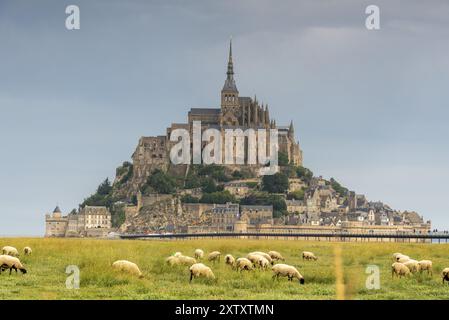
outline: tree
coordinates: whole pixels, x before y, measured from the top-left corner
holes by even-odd
[[[302,190],[296,190],[289,193],[287,197],[290,201],[291,199],[298,200],[304,200],[304,193],[305,195],[304,189],[300,189]]]
[[[288,156],[286,153],[278,151],[278,165],[281,166],[287,166],[289,165],[289,161]]]
[[[242,205],[273,205],[273,216],[278,217],[282,215],[287,214],[285,201],[283,197],[279,195],[274,194],[270,194],[266,192],[252,192],[241,200]]]
[[[200,203],[207,203],[224,204],[228,202],[236,202],[236,200],[234,196],[227,191],[217,191],[219,192],[207,193],[203,194],[203,195],[200,200]]]
[[[205,178],[202,183],[202,191],[205,193],[209,193],[216,192],[217,190],[217,186],[215,182],[212,178]]]
[[[348,190],[348,189],[344,187],[333,178],[331,178],[330,181],[330,183],[333,189],[342,197],[343,197],[347,194]]]
[[[313,177],[313,172],[305,167],[299,166],[297,168],[296,166],[296,171],[297,177],[301,178],[302,180],[308,184],[309,184]]]
[[[263,190],[268,192],[271,193],[283,193],[287,190],[289,185],[288,178],[285,174],[278,172],[278,173],[271,175],[265,175],[262,180]]]
[[[170,194],[175,192],[176,188],[176,183],[174,179],[172,177],[165,173],[160,170],[155,170],[148,178],[146,185],[150,187],[155,191],[162,194]]]
[[[181,196],[181,202],[184,203],[198,203],[199,201],[199,199],[198,198],[188,194]]]
[[[112,191],[112,187],[110,182],[108,178],[107,178],[98,186],[97,190],[97,194],[102,195],[107,195]]]

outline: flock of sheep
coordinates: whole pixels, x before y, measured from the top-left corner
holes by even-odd
[[[421,273],[426,271],[428,275],[433,275],[432,268],[432,260],[423,260],[419,261],[412,259],[408,256],[401,253],[393,253],[393,259],[394,263],[392,265],[392,277],[396,276],[400,278],[404,276],[409,276],[412,274],[420,272]],[[442,282],[449,281],[449,268],[445,268],[442,272]]]
[[[270,266],[273,273],[273,279],[279,279],[279,277],[287,277],[289,281],[296,279],[303,285],[305,281],[303,276],[294,266],[277,262],[286,260],[278,251],[272,251],[266,252],[256,251],[250,253],[245,257],[236,258],[230,254],[225,255],[224,260],[225,264],[237,271],[267,270]],[[221,252],[217,251],[212,251],[205,257],[204,251],[197,248],[194,252],[194,257],[184,255],[180,252],[176,252],[165,260],[168,265],[173,266],[184,265],[189,266],[190,276],[190,282],[195,278],[202,277],[215,280],[215,276],[211,268],[200,262],[206,258],[209,262],[213,263],[220,262]],[[392,277],[396,276],[400,278],[404,276],[408,276],[412,274],[425,271],[428,275],[432,275],[432,261],[428,260],[417,261],[401,253],[394,253],[393,256],[394,263],[392,265]],[[27,271],[19,259],[19,251],[15,248],[11,246],[4,246],[0,256],[0,274],[9,268],[9,275],[14,269],[17,273],[19,269],[24,275]],[[129,273],[137,276],[143,279],[143,275],[136,263],[125,260],[119,260],[112,263],[112,268],[120,271]],[[318,259],[313,252],[305,251],[302,254],[303,260],[316,260]],[[445,281],[449,282],[449,268],[445,268],[442,272],[442,277],[443,285]],[[28,246],[23,248],[24,255],[31,255],[32,249]]]
[[[8,269],[10,270],[9,274],[11,274],[12,270],[18,271],[19,269],[24,275],[27,271],[21,262],[18,258],[19,254],[18,250],[14,247],[10,246],[6,246],[2,248],[2,253],[0,256],[0,275],[4,271]],[[25,255],[31,255],[32,251],[31,247],[24,247],[23,251]]]

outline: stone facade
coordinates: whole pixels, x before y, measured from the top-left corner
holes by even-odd
[[[225,129],[242,129],[242,131],[249,129],[257,130],[261,129],[267,131],[267,144],[269,140],[269,129],[278,129],[279,150],[287,155],[290,162],[298,165],[302,165],[303,158],[299,143],[295,140],[293,122],[288,126],[277,126],[276,121],[270,118],[268,105],[260,102],[256,98],[240,97],[234,78],[232,51],[232,43],[230,47],[226,80],[221,92],[221,108],[191,108],[188,114],[187,123],[173,123],[167,130],[166,135],[140,138],[138,145],[132,156],[134,170],[131,182],[130,194],[135,194],[146,181],[148,176],[156,169],[165,171],[172,170],[181,175],[185,175],[189,167],[188,165],[171,165],[169,155],[171,148],[175,143],[170,141],[169,137],[172,131],[179,128],[187,129],[190,133],[192,142],[193,128],[193,121],[201,121],[202,131],[211,128],[219,129],[224,140]],[[255,165],[247,165],[251,171],[256,172]],[[231,167],[244,165],[227,165]],[[247,140],[244,145],[247,147]]]
[[[109,211],[106,207],[86,206],[77,213],[71,213],[66,216],[63,216],[58,206],[56,207],[52,214],[46,214],[46,230],[45,237],[105,237],[111,230],[112,226],[111,219],[111,215]]]

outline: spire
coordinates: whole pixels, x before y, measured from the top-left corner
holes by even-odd
[[[238,92],[233,76],[234,74],[233,68],[232,49],[232,37],[230,40],[229,49],[229,53],[227,71],[227,77],[223,88],[222,91]]]
[[[288,133],[290,137],[293,137],[294,135],[294,130],[293,121],[291,120]]]

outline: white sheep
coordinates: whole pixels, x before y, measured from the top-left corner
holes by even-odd
[[[420,272],[427,271],[427,274],[433,275],[432,268],[432,261],[428,260],[422,260],[418,262],[419,264]]]
[[[13,269],[17,272],[17,270],[20,270],[24,275],[27,271],[17,257],[13,257],[9,255],[0,255],[0,273],[5,270],[8,269],[10,270],[10,275]]]
[[[236,261],[236,269],[240,271],[245,270],[249,271],[252,270],[253,270],[253,265],[252,263],[249,259],[245,258],[238,258]]]
[[[112,263],[112,267],[117,270],[126,272],[139,277],[139,278],[143,278],[143,275],[139,268],[135,263],[125,260],[119,260]]]
[[[181,263],[179,257],[175,256],[170,256],[165,260],[167,264],[171,266],[180,265]]]
[[[194,253],[195,258],[198,259],[202,259],[204,256],[204,251],[200,249],[196,249]]]
[[[4,246],[2,249],[2,253],[3,255],[7,255],[15,257],[17,257],[19,256],[19,252],[18,251],[15,247],[9,246]]]
[[[201,263],[196,263],[191,266],[189,270],[190,270],[190,282],[191,282],[193,278],[200,277],[204,277],[210,279],[215,279],[215,276],[212,271],[209,267]]]
[[[260,257],[260,258],[258,262],[260,268],[264,270],[268,269],[269,264],[270,264],[268,260],[265,257],[261,256]]]
[[[187,256],[182,255],[177,257],[179,260],[181,264],[188,265],[190,266],[197,263],[196,259],[193,258],[188,256]]]
[[[408,267],[404,264],[399,262],[396,262],[392,264],[392,278],[395,274],[398,277],[406,276],[410,275],[410,271]]]
[[[444,270],[443,268],[442,275],[442,279],[443,285],[445,281],[448,281],[449,283],[449,268],[445,268]]]
[[[409,269],[411,273],[415,273],[419,271],[420,271],[420,265],[418,261],[411,259],[402,263],[407,266]]]
[[[304,278],[295,267],[290,265],[284,264],[277,264],[272,267],[272,271],[274,272],[273,279],[279,279],[279,276],[286,277],[288,277],[288,281],[292,281],[294,277],[295,278],[299,280],[300,284],[304,284],[305,282]]]
[[[283,261],[285,260],[281,254],[279,252],[275,251],[269,251],[268,254],[274,262],[275,261],[279,261],[279,260]]]
[[[234,268],[235,266],[235,262],[236,262],[234,257],[230,254],[227,254],[225,257],[225,264],[229,265]]]
[[[406,255],[401,255],[403,254],[396,256],[396,262],[403,263],[411,259],[410,258],[410,257]]]
[[[23,248],[24,255],[31,255],[32,251],[33,250],[29,247],[27,246]]]
[[[220,259],[221,253],[218,251],[214,251],[210,253],[209,252],[208,259],[208,260],[213,262],[215,263],[216,261],[220,261]]]
[[[173,256],[178,257],[182,255],[182,253],[180,252],[175,252],[173,255]]]
[[[270,264],[273,264],[273,260],[270,255],[264,252],[263,252],[255,251],[257,252],[252,252],[248,254],[254,254],[259,255],[264,257],[268,260]]]
[[[397,257],[403,255],[402,253],[394,253],[392,256],[394,262],[397,262]]]
[[[302,254],[303,261],[304,260],[314,260],[316,261],[318,259],[313,252],[305,251]]]

